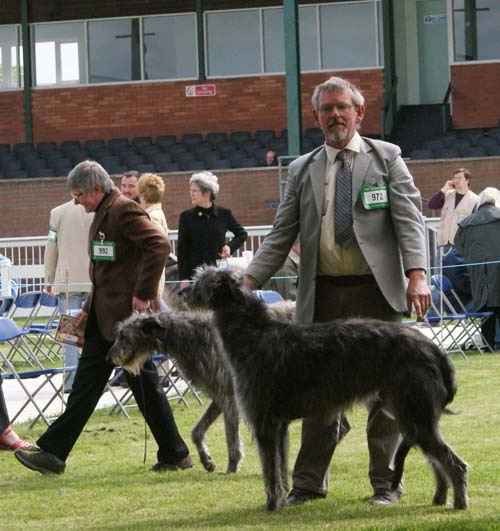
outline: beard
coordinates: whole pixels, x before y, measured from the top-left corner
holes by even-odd
[[[327,138],[331,141],[337,143],[341,142],[346,139],[346,138],[348,134],[348,130],[344,123],[342,128],[335,127],[335,123],[329,127],[327,134]]]

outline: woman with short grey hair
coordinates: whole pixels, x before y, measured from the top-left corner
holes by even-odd
[[[188,286],[188,281],[196,268],[202,264],[215,265],[219,259],[227,258],[236,252],[243,244],[247,237],[247,233],[235,218],[230,210],[214,204],[219,190],[218,177],[209,171],[203,171],[193,174],[190,180],[190,195],[192,208],[184,211],[180,215],[178,231],[178,259],[179,277],[182,282],[181,287]],[[230,241],[226,243],[226,234],[229,230],[234,236]]]

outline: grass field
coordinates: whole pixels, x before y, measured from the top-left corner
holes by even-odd
[[[211,530],[302,530],[325,529],[360,530],[483,530],[500,529],[500,354],[480,356],[472,353],[468,361],[455,357],[459,388],[453,407],[460,415],[442,417],[441,426],[447,440],[471,466],[469,484],[471,509],[461,512],[431,506],[433,487],[432,474],[419,451],[413,450],[407,459],[404,495],[399,504],[384,508],[373,507],[366,503],[371,491],[367,476],[368,459],[365,436],[366,411],[359,406],[349,415],[354,427],[337,451],[332,462],[330,488],[328,498],[272,514],[263,512],[264,494],[257,454],[247,429],[243,428],[246,458],[238,474],[228,476],[216,472],[209,474],[203,470],[190,444],[196,469],[159,475],[148,470],[156,461],[156,445],[150,434],[147,439],[147,459],[144,465],[144,422],[135,409],[130,421],[121,417],[109,417],[105,410],[94,413],[68,460],[65,474],[61,476],[43,476],[22,467],[9,452],[0,455],[1,514],[0,530],[119,529],[141,530],[158,529]],[[174,412],[181,432],[188,441],[190,429],[203,410],[190,398],[190,408],[174,405]],[[225,470],[226,456],[223,422],[219,421],[209,433],[209,444],[220,471]],[[300,436],[300,422],[291,425],[290,463],[294,462]],[[39,424],[31,432],[23,425],[17,425],[18,433],[33,442],[45,429]]]

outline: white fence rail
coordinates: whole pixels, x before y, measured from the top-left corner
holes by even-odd
[[[0,254],[10,259],[12,263],[9,273],[11,278],[17,278],[21,292],[43,289],[43,265],[46,236],[41,237],[7,238],[0,238]],[[253,226],[245,228],[249,236],[243,247],[236,254],[241,257],[242,252],[247,250],[255,253],[264,237],[270,230],[272,226]],[[434,259],[436,255],[435,238],[439,218],[425,218],[427,241],[427,262],[428,266],[434,265]],[[170,231],[169,236],[172,246],[172,252],[176,253],[178,231]]]

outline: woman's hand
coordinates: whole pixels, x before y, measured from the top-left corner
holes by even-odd
[[[231,253],[229,245],[224,245],[222,248],[221,252],[220,254],[221,258],[227,258],[231,256]]]

